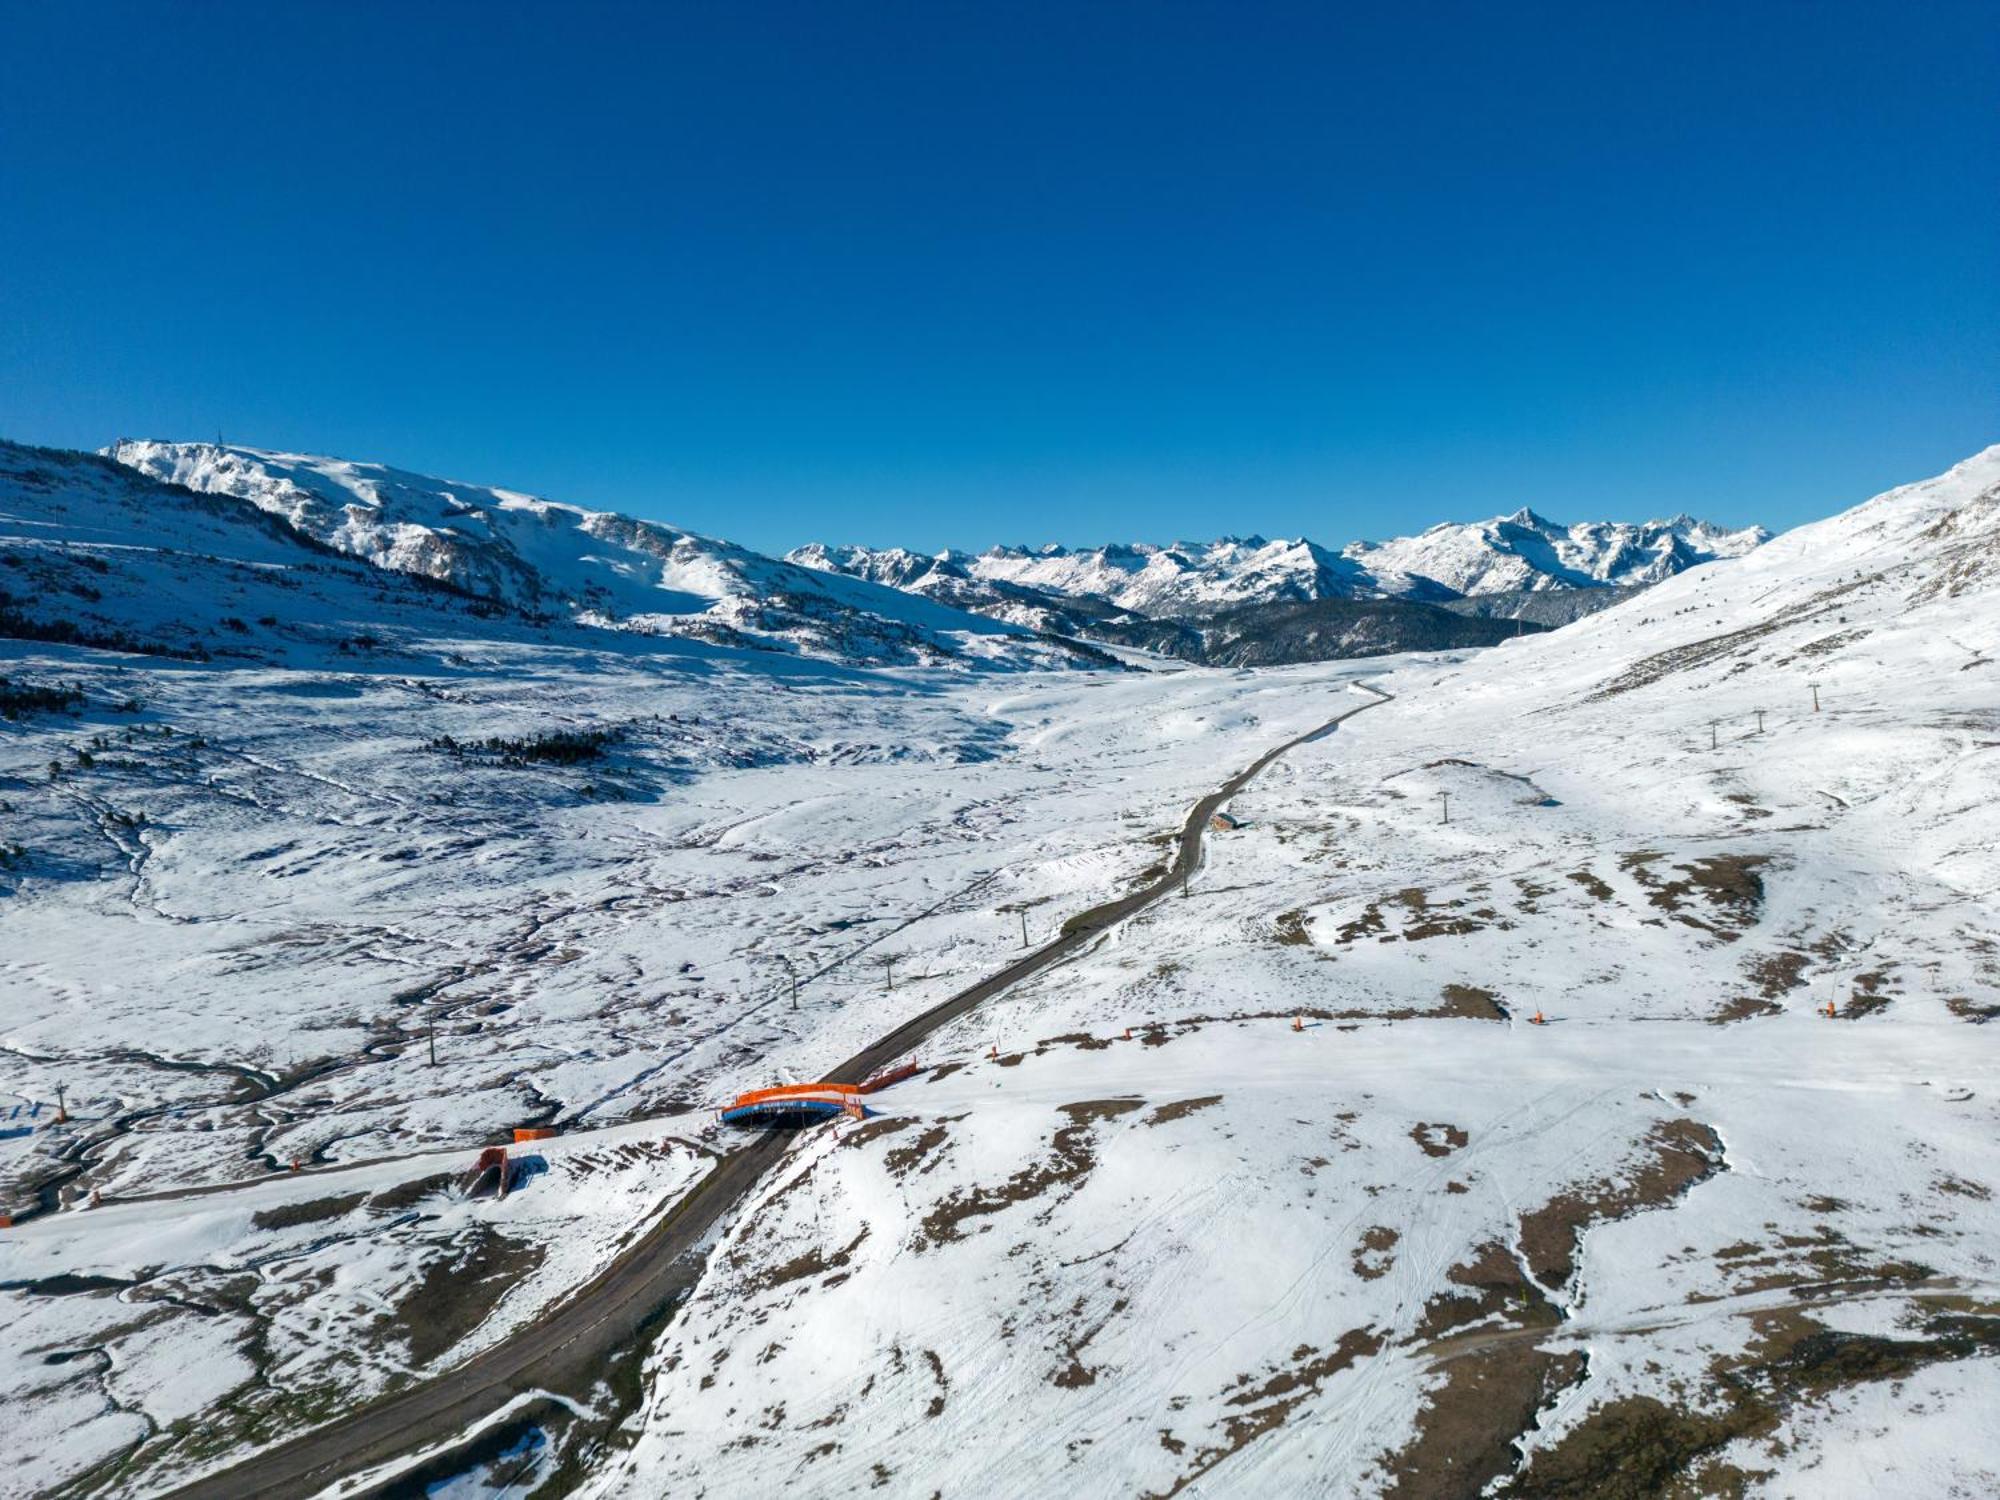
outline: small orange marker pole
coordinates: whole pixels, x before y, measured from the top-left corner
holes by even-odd
[[[1302,1032],[1304,1028],[1302,1016],[1296,1015],[1294,1016],[1291,1028],[1294,1032]]]
[[[1542,1011],[1538,1009],[1534,1016],[1530,1019],[1532,1024],[1541,1025],[1546,1024],[1546,1019]]]
[[[294,1156],[290,1161],[290,1170],[294,1172],[298,1172],[302,1170],[302,1162],[301,1158]]]
[[[1132,1032],[1129,1026],[1123,1030],[1123,1039],[1129,1042],[1132,1038]]]
[[[999,1056],[997,1046],[997,1042],[990,1047],[989,1054],[989,1060],[997,1060]]]

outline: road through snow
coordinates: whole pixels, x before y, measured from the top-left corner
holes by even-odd
[[[785,1154],[788,1134],[768,1131],[743,1149],[727,1156],[627,1251],[564,1303],[503,1341],[432,1381],[394,1395],[171,1492],[169,1500],[253,1500],[257,1497],[313,1495],[339,1480],[456,1438],[520,1395],[589,1383],[607,1356],[626,1345],[698,1281],[704,1261],[692,1253]],[[963,1015],[1087,945],[1101,934],[1183,887],[1200,865],[1204,835],[1212,816],[1268,766],[1290,750],[1333,733],[1343,721],[1393,696],[1364,683],[1355,684],[1375,697],[1274,748],[1195,804],[1179,832],[1176,857],[1166,873],[1138,891],[1074,917],[1057,938],[891,1031],[828,1073],[825,1082],[857,1083]]]

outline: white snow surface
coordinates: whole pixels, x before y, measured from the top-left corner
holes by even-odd
[[[1916,1348],[1907,1374],[1786,1392],[1774,1424],[1686,1462],[1690,1483],[1727,1461],[1753,1494],[1939,1495],[1990,1490],[2000,1270],[1993,1015],[2000,1015],[2000,449],[1553,633],[1472,654],[1237,672],[985,675],[850,667],[704,646],[626,653],[394,596],[384,647],[342,654],[306,635],[253,660],[168,661],[64,644],[0,642],[9,681],[81,685],[81,708],[0,721],[0,1080],[1,1184],[19,1210],[41,1189],[65,1205],[0,1233],[0,1379],[23,1460],[0,1493],[40,1493],[123,1456],[136,1493],[225,1463],[237,1403],[297,1425],[380,1388],[417,1357],[397,1309],[428,1270],[506,1251],[540,1265],[430,1361],[463,1359],[578,1282],[734,1142],[705,1121],[738,1088],[809,1078],[1018,953],[1023,911],[1037,940],[1145,875],[1193,800],[1267,749],[1362,701],[1361,676],[1396,696],[1287,755],[1235,799],[1187,899],[1171,898],[943,1032],[868,1122],[808,1132],[719,1234],[703,1280],[651,1352],[640,1411],[590,1479],[590,1494],[1383,1494],[1446,1470],[1557,1479],[1608,1412],[1725,1410],[1720,1375],[1768,1390],[1812,1331]],[[506,1203],[417,1188],[509,1126],[548,1119],[575,1129]],[[432,748],[555,729],[608,731],[601,757],[575,766]],[[1494,1408],[1497,1389],[1528,1405],[1487,1447],[1441,1439],[1442,1414]],[[32,561],[83,545],[43,503],[9,544]],[[303,575],[299,597],[367,609],[338,563]],[[205,1352],[198,1370],[159,1357],[181,1329]],[[58,1083],[74,1118],[49,1128]]]

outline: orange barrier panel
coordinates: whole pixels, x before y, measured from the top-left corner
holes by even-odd
[[[514,1129],[513,1138],[515,1143],[520,1143],[554,1138],[558,1133],[555,1129],[544,1127],[523,1127]]]
[[[863,1091],[855,1085],[815,1083],[782,1086],[747,1092],[739,1096],[732,1107],[741,1107],[769,1100],[791,1097],[824,1097],[830,1095],[858,1095]]]
[[[920,1064],[913,1062],[886,1071],[863,1082],[858,1088],[860,1094],[869,1094],[914,1076],[920,1069]]]

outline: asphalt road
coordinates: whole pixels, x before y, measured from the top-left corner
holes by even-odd
[[[169,1494],[168,1500],[259,1500],[263,1497],[311,1496],[340,1478],[456,1437],[524,1392],[580,1387],[605,1358],[630,1343],[657,1312],[691,1289],[704,1263],[689,1253],[785,1154],[790,1135],[769,1131],[727,1156],[638,1241],[568,1299],[505,1341],[421,1385],[392,1395]],[[1368,687],[1377,697],[1268,752],[1194,806],[1180,832],[1176,857],[1165,875],[1134,893],[1070,919],[1060,936],[895,1029],[831,1071],[826,1082],[857,1083],[909,1052],[945,1025],[1084,946],[1102,932],[1176,891],[1200,865],[1204,835],[1213,814],[1280,755],[1330,733],[1346,719],[1391,698]]]

